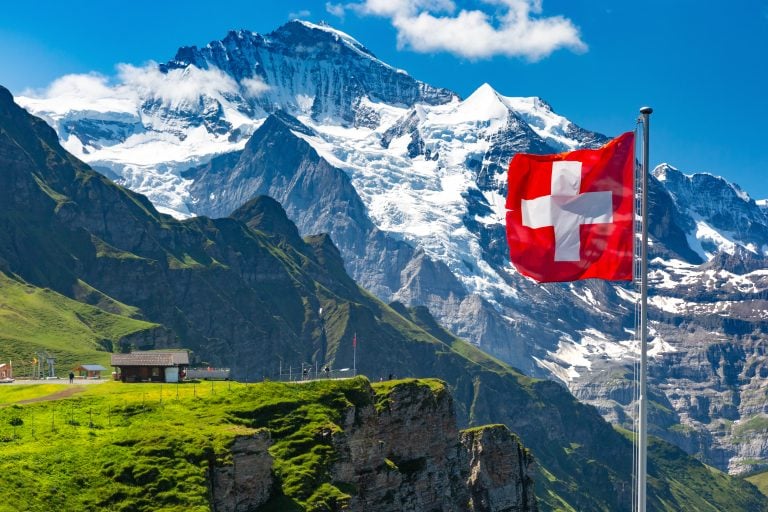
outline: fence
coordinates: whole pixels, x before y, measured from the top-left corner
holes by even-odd
[[[288,382],[307,381],[325,379],[337,379],[350,378],[355,376],[355,372],[352,368],[333,369],[325,367],[321,368],[313,365],[305,365],[296,367],[281,368],[278,373],[272,376],[273,380],[284,382]]]
[[[212,380],[230,380],[230,368],[190,368],[186,370],[186,379]]]

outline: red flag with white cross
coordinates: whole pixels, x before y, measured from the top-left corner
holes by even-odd
[[[552,155],[517,154],[511,161],[508,174],[507,219],[507,237],[512,262],[519,272],[540,282],[558,282],[594,278],[609,280],[631,280],[633,267],[634,173],[634,132],[627,132],[596,150],[587,149]]]

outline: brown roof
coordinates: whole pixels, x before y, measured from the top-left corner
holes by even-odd
[[[73,369],[76,369],[74,370],[95,371],[107,371],[105,370],[107,369],[100,365],[92,364],[82,364]]]
[[[164,366],[169,367],[183,365],[189,365],[189,356],[187,351],[170,351],[166,352],[156,351],[137,351],[125,354],[111,354],[111,366]]]

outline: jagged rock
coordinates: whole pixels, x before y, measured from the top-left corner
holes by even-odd
[[[409,510],[414,512],[435,510],[493,512],[538,510],[534,492],[533,459],[505,426],[474,429],[460,433],[457,428],[452,397],[444,389],[436,393],[425,385],[397,385],[389,395],[385,405],[377,411],[373,406],[363,410],[349,409],[344,422],[344,432],[334,436],[333,444],[340,456],[332,471],[335,480],[353,485],[357,491],[348,504],[349,511],[375,510],[380,512]]]
[[[211,491],[213,510],[217,512],[236,512],[244,510],[253,510],[267,502],[273,491],[274,482],[273,467],[273,460],[267,449],[271,444],[269,431],[263,430],[251,435],[237,437],[230,448],[232,463],[224,466],[214,466],[210,468]]]
[[[469,457],[469,477],[467,481],[470,489],[470,509],[476,512],[489,512],[493,511],[516,512],[537,510],[536,499],[531,493],[534,473],[534,462],[532,457],[515,436],[502,424],[474,429],[466,430],[461,433],[461,443]]]
[[[268,113],[281,108],[311,114],[314,119],[333,118],[364,125],[375,123],[375,116],[362,114],[359,110],[363,99],[411,105],[417,102],[440,104],[451,100],[455,95],[448,90],[436,88],[418,81],[378,60],[367,48],[349,36],[324,25],[317,25],[298,20],[287,23],[270,34],[262,35],[244,30],[230,31],[222,41],[214,41],[203,47],[182,47],[172,60],[160,66],[160,70],[184,69],[191,65],[204,69],[215,67],[224,71],[241,83],[246,79],[260,78],[270,87],[266,92],[252,100]],[[308,105],[299,104],[298,97],[312,98]]]

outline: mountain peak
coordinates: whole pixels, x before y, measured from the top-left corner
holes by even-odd
[[[736,183],[731,182],[722,177],[706,172],[698,172],[691,174],[686,174],[674,167],[666,163],[662,163],[655,168],[652,173],[659,181],[666,182],[668,187],[674,187],[673,183],[687,183],[689,187],[715,187],[721,189],[727,189],[741,200],[747,203],[752,201],[751,197]]]
[[[288,23],[280,27],[271,34],[275,35],[285,31],[295,33],[299,30],[311,31],[315,37],[329,37],[335,41],[343,44],[374,58],[376,57],[361,43],[349,34],[335,28],[324,22],[317,24],[302,20],[290,20]]]
[[[0,85],[0,107],[6,108],[10,104],[14,103],[13,97],[10,91],[6,88]]]
[[[351,125],[355,120],[357,106],[366,98],[372,101],[410,107],[417,103],[435,105],[449,102],[457,96],[450,91],[433,87],[414,79],[404,71],[394,68],[378,59],[366,48],[351,36],[327,25],[293,20],[264,35],[246,30],[231,30],[223,39],[211,42],[204,47],[188,46],[180,48],[173,59],[159,66],[162,72],[194,66],[203,70],[218,69],[239,83],[244,90],[249,90],[250,84],[255,84],[258,93],[245,97],[234,98],[233,108],[250,117],[254,110],[270,113],[282,109],[294,115],[310,115],[313,119]]]
[[[484,83],[479,87],[467,98],[461,104],[460,109],[467,115],[474,119],[482,120],[506,118],[509,113],[509,109],[502,99],[502,97],[489,83]]]
[[[270,196],[260,195],[248,201],[232,213],[230,217],[242,222],[252,228],[286,240],[296,248],[300,248],[303,244],[298,230],[295,224],[291,222],[281,204]]]
[[[659,180],[663,182],[667,180],[669,174],[676,176],[682,174],[678,169],[666,163],[662,163],[652,170],[651,174]]]
[[[489,83],[485,82],[477,88],[467,99],[468,100],[473,97],[482,98],[487,98],[491,99],[500,100],[501,96]]]

